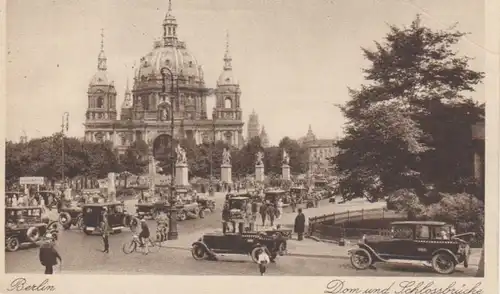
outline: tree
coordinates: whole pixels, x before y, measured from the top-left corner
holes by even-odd
[[[232,159],[233,169],[233,173],[240,177],[244,177],[247,175],[254,174],[255,170],[256,156],[257,152],[263,151],[260,138],[259,137],[255,137],[251,139],[244,147],[234,154]]]
[[[285,137],[280,140],[278,147],[285,150],[288,154],[290,159],[290,164],[291,172],[295,174],[301,174],[306,172],[308,168],[308,161],[309,161],[307,149],[303,147],[295,140],[289,138],[289,137]]]
[[[483,73],[471,70],[468,64],[470,58],[459,56],[453,48],[465,34],[454,30],[434,31],[422,25],[418,16],[409,27],[403,28],[392,26],[383,43],[375,42],[376,50],[362,49],[365,57],[372,65],[364,70],[367,83],[358,90],[349,89],[351,100],[340,107],[347,120],[345,127],[346,136],[336,143],[340,153],[331,160],[339,177],[338,190],[348,199],[359,197],[367,197],[374,200],[402,189],[413,191],[420,199],[428,195],[429,186],[446,193],[472,175],[472,170],[465,165],[457,170],[457,165],[463,161],[470,161],[467,156],[470,151],[470,129],[472,124],[481,120],[482,106],[478,105],[465,96],[466,91],[474,91],[474,86],[483,80]],[[443,118],[451,121],[443,123]]]
[[[141,140],[136,140],[127,148],[125,152],[120,158],[120,163],[122,167],[122,170],[127,171],[133,174],[140,175],[147,172],[148,162],[149,147],[145,141]]]

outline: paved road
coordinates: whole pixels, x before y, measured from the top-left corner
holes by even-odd
[[[162,248],[159,252],[146,255],[138,253],[125,255],[118,249],[114,249],[108,254],[104,254],[96,250],[88,251],[83,258],[89,261],[84,264],[74,264],[65,257],[61,274],[152,274],[175,275],[259,275],[257,267],[247,256],[231,255],[221,257],[219,261],[197,261],[192,258],[189,251]],[[326,259],[285,256],[278,258],[277,263],[269,266],[268,275],[275,276],[285,275],[302,276],[416,276],[438,276],[430,270],[423,267],[411,266],[379,265],[376,270],[357,271],[352,268],[348,260],[344,259]],[[6,259],[8,264],[7,273],[25,273],[42,272],[43,268],[36,262],[31,262],[27,264],[23,262],[13,262],[12,258],[13,254],[7,254]],[[464,271],[461,269],[451,276],[458,277],[474,276],[476,270],[468,270]],[[25,251],[19,254],[28,255],[31,260],[37,258],[35,251]]]

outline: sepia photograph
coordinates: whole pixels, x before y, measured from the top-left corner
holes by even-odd
[[[38,290],[51,292],[49,275],[71,277],[77,275],[95,277],[127,275],[122,280],[138,276],[255,276],[290,276],[340,278],[329,283],[325,293],[483,293],[485,275],[485,258],[495,268],[498,243],[498,221],[487,225],[492,244],[486,245],[486,218],[498,218],[497,186],[488,193],[486,161],[497,171],[499,163],[486,159],[486,122],[491,100],[498,100],[498,88],[488,89],[486,79],[498,79],[498,64],[488,63],[488,56],[498,56],[498,46],[487,47],[486,1],[458,0],[312,0],[308,1],[192,0],[36,0],[8,0],[6,6],[4,209],[5,213],[5,273],[13,277],[41,275],[35,283]],[[365,283],[350,283],[348,289],[341,280],[355,277],[426,278],[451,278],[459,283],[447,292],[431,292],[432,285],[395,283],[384,292]],[[7,291],[26,291],[27,281],[17,279],[6,282]]]

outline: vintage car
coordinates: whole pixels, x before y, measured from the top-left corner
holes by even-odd
[[[197,203],[199,204],[200,210],[214,212],[216,207],[216,205],[215,201],[202,196],[201,196],[196,199]]]
[[[255,263],[258,261],[258,256],[263,249],[267,251],[271,261],[274,262],[278,255],[282,256],[286,250],[286,239],[278,235],[269,236],[263,233],[254,232],[236,233],[220,233],[216,232],[203,235],[200,239],[192,244],[192,255],[194,259],[201,260],[206,258],[211,259],[216,259],[217,254],[238,254],[249,255]]]
[[[155,207],[155,203],[151,202],[140,202],[135,205],[136,209],[136,213],[137,217],[142,218],[146,217],[146,216],[154,219],[157,215],[157,213],[154,208]]]
[[[351,263],[356,269],[365,269],[370,267],[377,262],[387,262],[396,263],[400,262],[411,263],[415,262],[430,266],[438,273],[443,274],[450,274],[454,272],[456,265],[463,263],[464,267],[468,267],[468,261],[470,253],[470,247],[468,242],[463,238],[475,234],[470,233],[455,235],[453,227],[443,222],[429,221],[401,221],[391,223],[391,236],[386,237],[378,236],[364,236],[357,248],[349,251]]]
[[[82,207],[72,204],[68,206],[63,206],[59,208],[59,215],[58,220],[59,222],[62,226],[66,230],[71,228],[71,226],[75,226],[79,228],[80,229],[82,229],[83,221]]]
[[[102,232],[103,228],[103,216],[104,208],[107,208],[108,223],[113,232],[119,233],[124,227],[131,227],[138,224],[138,220],[134,221],[134,218],[126,212],[124,205],[120,202],[106,202],[102,203],[93,203],[82,205],[83,216],[82,229],[85,234],[89,235],[95,232]]]
[[[271,189],[266,191],[265,190],[264,199],[264,200],[276,205],[279,199],[283,199],[285,197],[286,193],[284,190],[278,189]]]
[[[60,200],[55,191],[45,190],[37,192],[40,194],[40,195],[44,200],[46,207],[50,208],[57,207],[57,205],[59,201]]]
[[[179,221],[183,221],[189,218],[193,219],[196,218],[204,218],[205,214],[205,210],[200,208],[200,206],[198,202],[194,201],[185,200],[176,204],[177,214],[177,220]]]
[[[307,189],[303,186],[294,186],[296,187],[291,187],[289,193],[291,197],[292,198],[294,199],[296,204],[301,204],[303,201],[307,196]]]
[[[49,233],[55,238],[57,238],[58,230],[57,222],[49,222],[48,219],[42,220],[42,208],[38,207],[23,206],[19,207],[5,207],[5,240],[6,250],[12,252],[17,251],[22,245],[29,244],[35,244],[44,236]]]

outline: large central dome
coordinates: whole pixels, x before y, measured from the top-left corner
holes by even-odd
[[[162,25],[163,27],[163,34],[162,39],[154,42],[153,50],[141,58],[139,67],[136,71],[136,82],[145,82],[152,79],[161,79],[161,69],[164,67],[170,69],[175,76],[184,80],[189,84],[193,84],[204,85],[203,72],[196,59],[186,48],[185,43],[177,39],[177,24],[176,19],[171,12],[171,2],[169,2],[169,8]]]
[[[145,56],[141,58],[140,64],[136,72],[136,77],[138,81],[142,81],[152,76],[161,77],[161,68],[166,67],[170,69],[175,76],[184,76],[186,80],[190,80],[195,83],[199,82],[203,83],[203,72],[196,59],[186,48],[184,43],[179,41],[172,45],[163,45],[161,41],[156,41],[154,45],[154,49]]]

